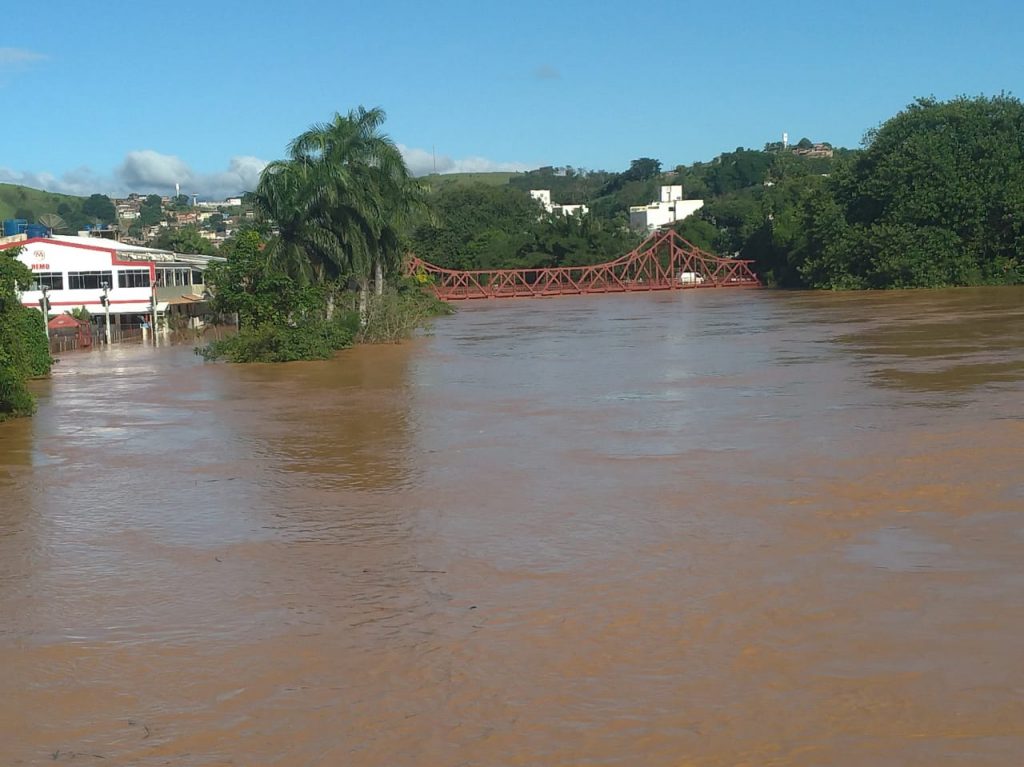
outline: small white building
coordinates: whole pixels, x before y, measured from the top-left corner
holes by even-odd
[[[193,207],[208,209],[216,209],[222,207],[238,207],[242,205],[242,197],[230,197],[222,201],[196,201]]]
[[[589,214],[589,207],[584,204],[556,204],[552,203],[550,190],[530,190],[530,196],[541,203],[547,213],[552,214],[559,214],[567,216],[574,215],[581,216]]]
[[[688,200],[683,198],[683,189],[681,185],[666,185],[660,187],[660,200],[643,206],[633,206],[629,208],[630,227],[639,231],[652,231],[692,215],[704,205],[704,200]]]
[[[99,238],[55,235],[50,237],[27,239],[7,238],[0,243],[0,250],[23,247],[18,259],[32,271],[34,279],[30,285],[22,286],[21,300],[26,307],[39,308],[44,286],[52,315],[83,306],[95,317],[105,314],[102,299],[106,285],[112,324],[122,327],[150,322],[155,308],[157,328],[200,326],[209,309],[210,297],[205,288],[203,274],[211,262],[224,260],[214,256],[181,254]]]

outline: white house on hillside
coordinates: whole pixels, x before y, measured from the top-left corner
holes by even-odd
[[[688,200],[683,198],[683,189],[681,185],[669,185],[660,187],[660,200],[643,206],[632,206],[629,211],[630,217],[630,227],[637,230],[653,231],[658,228],[686,218],[704,206],[704,200]]]
[[[556,213],[568,216],[573,215],[586,215],[590,212],[588,206],[583,204],[553,204],[551,201],[551,194],[550,190],[530,190],[530,196],[541,203],[547,213]]]

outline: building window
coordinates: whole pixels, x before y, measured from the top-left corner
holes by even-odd
[[[68,272],[68,288],[72,290],[81,289],[86,289],[97,290],[102,289],[104,284],[112,286],[112,271],[90,271],[88,272]]]
[[[149,269],[123,269],[118,272],[118,287],[123,288],[129,288],[150,287],[150,273]]]
[[[158,278],[158,284],[166,287],[179,286],[187,286],[191,284],[190,281],[191,270],[189,268],[175,267],[158,268],[157,270]]]
[[[50,290],[64,290],[63,272],[37,272],[33,274],[33,280],[29,285],[28,290],[33,291],[37,291],[45,287]]]

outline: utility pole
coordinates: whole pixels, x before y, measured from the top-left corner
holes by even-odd
[[[104,306],[105,312],[106,342],[108,348],[111,344],[111,332],[109,298],[108,294],[109,286],[108,282],[103,282],[102,285],[103,293],[101,297],[101,302]]]
[[[47,341],[49,346],[50,338],[48,324],[49,304],[48,297],[49,287],[43,284],[41,287],[42,296],[39,302],[42,313],[44,329],[46,334]]]
[[[151,294],[151,329],[153,341],[153,345],[157,346],[157,301],[156,286],[153,286]]]

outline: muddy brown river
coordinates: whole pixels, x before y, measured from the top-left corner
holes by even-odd
[[[504,301],[465,305],[423,337],[402,345],[351,349],[330,362],[248,367],[205,363],[187,347],[138,347],[65,355],[50,380],[36,384],[40,410],[35,418],[0,425],[0,765],[332,765],[376,767],[490,765],[1015,767],[1024,763],[1024,290],[1010,288],[846,295],[732,291]]]

